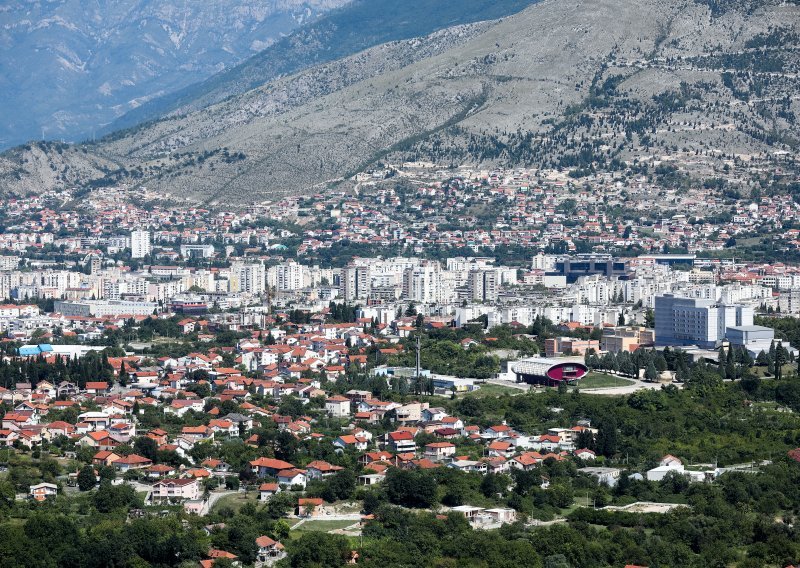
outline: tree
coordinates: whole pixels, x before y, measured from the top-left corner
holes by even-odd
[[[460,506],[466,504],[467,495],[469,491],[469,487],[464,475],[456,475],[448,478],[445,484],[446,490],[444,495],[442,498],[442,503],[451,507]]]
[[[552,554],[554,555],[547,556],[544,560],[544,568],[572,568],[569,562],[564,554]]]
[[[652,382],[656,382],[658,379],[658,372],[652,360],[646,368],[645,373],[645,380]]]
[[[296,503],[295,497],[289,492],[279,492],[271,497],[267,503],[266,510],[268,516],[273,519],[278,519],[284,517],[289,511],[293,509]]]
[[[583,429],[585,430],[580,431],[577,437],[576,444],[577,449],[582,449],[584,448],[594,450],[595,445],[595,441],[594,436],[592,431],[588,429]]]
[[[122,361],[121,364],[118,379],[120,386],[125,387],[127,386],[129,378],[126,369],[124,361]]]
[[[347,538],[341,535],[334,535],[321,532],[307,532],[300,539],[290,542],[287,559],[288,565],[294,568],[303,568],[313,566],[319,568],[337,568],[344,565],[350,558],[351,547]]]
[[[645,313],[645,326],[648,328],[655,328],[655,313],[652,308],[648,308]]]
[[[327,502],[334,502],[340,500],[345,500],[351,498],[356,488],[357,477],[351,468],[346,468],[339,471],[328,479],[326,486],[321,495]]]
[[[285,430],[278,433],[275,439],[275,457],[285,461],[292,462],[295,460],[299,446],[299,441],[288,431]]]
[[[113,481],[116,477],[116,469],[112,466],[102,466],[99,471],[99,475],[101,482],[108,481]]]
[[[720,376],[723,380],[728,378],[726,364],[727,360],[726,353],[724,347],[720,347],[718,357],[718,364],[717,371]]]
[[[437,484],[436,479],[427,471],[413,471],[390,468],[387,473],[386,480],[386,492],[389,502],[407,507],[424,508],[429,508],[436,502]]]
[[[774,361],[775,373],[774,373],[777,380],[781,380],[783,375],[783,367],[788,361],[788,351],[783,347],[782,342],[778,342],[778,344],[775,350]]]
[[[128,508],[132,506],[140,507],[143,505],[132,485],[127,484],[115,485],[103,483],[93,497],[96,509],[104,514],[120,508]]]
[[[573,503],[574,497],[572,489],[569,485],[561,483],[552,486],[549,490],[550,500],[553,505],[562,509],[570,507]]]
[[[504,476],[497,474],[488,473],[483,478],[480,485],[480,490],[483,495],[488,498],[495,498],[500,495],[504,494],[508,485],[508,479]]]
[[[135,453],[152,461],[155,461],[157,455],[158,447],[155,440],[147,436],[140,436],[135,440],[133,448]]]
[[[617,430],[616,421],[612,415],[603,419],[598,426],[598,432],[596,440],[596,452],[607,457],[613,457],[617,450]]]
[[[80,491],[88,491],[94,488],[96,484],[96,479],[94,467],[90,465],[86,465],[78,472],[77,481],[78,487]]]

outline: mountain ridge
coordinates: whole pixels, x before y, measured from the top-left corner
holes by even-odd
[[[150,101],[120,117],[102,132],[128,128],[176,113],[180,114],[204,108],[234,95],[243,93],[282,76],[299,72],[312,66],[327,63],[384,43],[428,35],[444,27],[489,20],[512,14],[538,0],[508,0],[499,3],[482,0],[462,0],[456,10],[451,4],[443,4],[437,0],[420,0],[401,2],[390,0],[355,0],[345,6],[326,15],[313,24],[300,29],[238,65],[203,81]],[[424,19],[419,18],[419,14],[426,14]]]
[[[307,190],[351,174],[381,159],[431,159],[439,162],[560,168],[582,173],[609,169],[654,167],[666,161],[678,169],[703,177],[744,154],[764,156],[797,143],[796,100],[785,94],[797,92],[797,50],[790,45],[772,45],[768,57],[753,47],[793,36],[799,7],[769,2],[750,13],[734,7],[716,14],[706,3],[686,1],[628,3],[617,0],[586,2],[547,0],[501,21],[451,28],[423,38],[379,46],[348,58],[280,79],[197,112],[169,118],[100,145],[77,148],[105,164],[121,164],[125,170],[104,178],[103,183],[140,183],[167,195],[211,204],[258,201]],[[15,159],[0,160],[0,178],[21,193],[29,187],[24,176],[12,183],[3,173]],[[380,68],[379,61],[395,62]],[[305,98],[296,94],[302,86]]]
[[[205,78],[246,58],[327,11],[351,0],[222,0],[215,2],[188,0],[179,4],[168,0],[160,2],[149,0],[86,3],[79,0],[31,0],[27,2],[10,3],[0,9],[0,88],[4,101],[0,114],[0,146],[37,138],[43,133],[48,138],[82,139],[100,131],[104,125],[128,110],[166,93]]]

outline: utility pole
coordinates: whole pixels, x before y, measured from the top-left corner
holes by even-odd
[[[416,382],[415,389],[420,393],[422,392],[420,375],[421,373],[421,359],[420,355],[421,349],[421,331],[418,331],[416,345],[416,369],[415,376]]]
[[[421,344],[421,335],[419,332],[417,336],[416,349],[416,375],[419,379],[421,368],[420,370],[421,362],[420,358]]]

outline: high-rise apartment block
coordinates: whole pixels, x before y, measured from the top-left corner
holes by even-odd
[[[151,243],[151,236],[149,231],[141,230],[133,230],[130,235],[131,245],[131,254],[132,258],[143,258],[150,254],[152,250]]]

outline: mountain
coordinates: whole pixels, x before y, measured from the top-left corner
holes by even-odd
[[[157,119],[172,113],[184,113],[199,109],[262,85],[276,78],[297,72],[321,63],[333,61],[386,42],[424,36],[440,29],[456,25],[500,18],[518,12],[537,0],[461,0],[457,2],[445,2],[437,0],[355,0],[339,10],[335,10],[278,41],[241,64],[213,76],[206,80],[154,99],[128,112],[106,128],[104,132],[119,130]]]
[[[199,110],[177,114],[111,136],[97,144],[59,148],[21,147],[0,157],[0,184],[19,194],[70,183],[133,183],[197,203],[245,203],[303,191],[337,181],[381,160],[433,159],[439,162],[565,168],[579,175],[596,170],[651,167],[668,174],[708,177],[739,159],[771,159],[779,151],[794,152],[800,139],[797,126],[800,6],[779,1],[645,0],[633,3],[622,0],[548,0],[501,20],[454,26],[420,38],[391,42],[284,77]]]
[[[78,139],[99,130],[119,116],[151,99],[204,79],[245,59],[328,10],[342,6],[350,0],[168,0],[101,0],[89,2],[82,0],[28,0],[0,5],[0,99],[0,147],[42,137]]]

